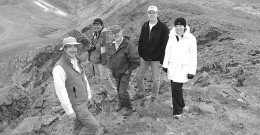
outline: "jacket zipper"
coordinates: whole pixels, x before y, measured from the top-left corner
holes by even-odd
[[[74,95],[75,93],[75,98],[77,98],[76,91],[75,87],[73,87]]]

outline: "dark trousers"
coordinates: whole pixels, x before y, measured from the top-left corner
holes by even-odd
[[[72,106],[74,111],[75,112],[77,117],[74,122],[74,126],[73,133],[75,135],[97,135],[98,133],[99,128],[99,124],[97,120],[89,110],[88,111],[87,103],[83,103],[85,104],[75,105]]]
[[[123,105],[124,107],[129,108],[131,109],[132,107],[130,96],[127,90],[128,88],[129,83],[130,79],[131,72],[127,73],[129,74],[124,74],[119,77],[115,78],[115,79],[117,83],[117,90],[119,98],[119,103]]]
[[[172,98],[173,110],[173,115],[177,115],[182,114],[183,109],[185,106],[183,95],[183,89],[182,91],[183,83],[179,83],[171,81]]]

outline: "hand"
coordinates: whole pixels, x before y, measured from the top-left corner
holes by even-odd
[[[125,73],[125,74],[129,74],[130,72],[130,70],[128,68]]]
[[[76,116],[75,112],[71,113],[73,114],[68,115],[70,119],[77,117]]]
[[[166,74],[167,72],[167,68],[164,68],[163,66],[163,70]]]
[[[192,74],[188,74],[187,77],[189,79],[193,79],[194,77],[194,75]]]
[[[106,50],[104,46],[102,46],[101,49],[101,54],[106,53]]]
[[[88,104],[90,105],[95,103],[94,102],[93,98],[92,98],[88,100]]]

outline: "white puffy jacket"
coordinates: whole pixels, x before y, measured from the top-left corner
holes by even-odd
[[[168,74],[169,79],[175,82],[183,83],[188,81],[187,74],[191,74],[195,75],[197,66],[197,42],[195,36],[193,36],[190,32],[188,25],[186,30],[183,36],[183,38],[180,38],[177,42],[175,27],[172,28],[169,35],[169,39],[166,47],[164,60],[163,65],[163,67],[168,69],[167,75]]]

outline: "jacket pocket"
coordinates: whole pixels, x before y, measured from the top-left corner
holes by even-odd
[[[74,91],[75,98],[77,98],[76,89],[77,88],[73,87],[73,93]]]

